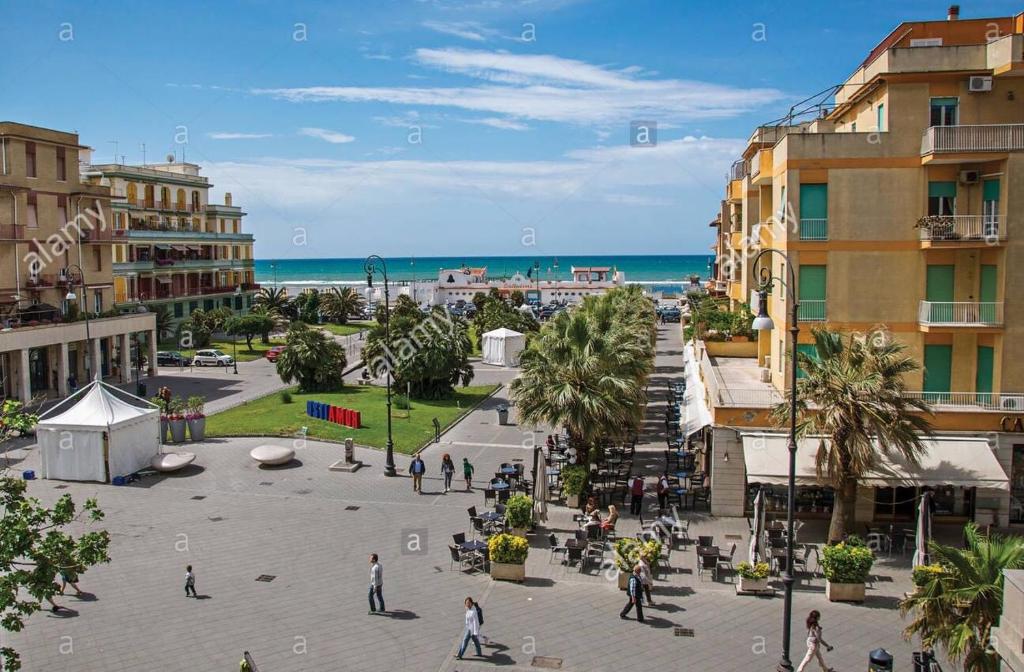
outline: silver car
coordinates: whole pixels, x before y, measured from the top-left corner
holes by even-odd
[[[193,366],[228,366],[234,363],[233,358],[219,350],[213,349],[196,350],[193,360]]]

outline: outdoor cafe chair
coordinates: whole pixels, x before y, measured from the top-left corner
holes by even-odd
[[[481,537],[485,537],[489,535],[488,534],[483,519],[479,517],[471,517],[473,528],[476,532],[479,532]]]
[[[712,547],[714,551],[698,555],[698,574],[701,579],[706,571],[710,571],[712,575],[712,580],[717,582],[717,577],[719,558],[717,548]]]
[[[497,499],[499,503],[503,503],[508,501],[511,493],[509,489],[504,489],[497,492]]]
[[[484,501],[485,507],[489,502],[493,504],[496,500],[496,491],[490,488],[485,488],[484,493]]]
[[[709,547],[713,546],[713,536],[698,535],[698,547]]]
[[[561,554],[563,557],[563,562],[565,562],[567,558],[567,554],[569,549],[565,546],[560,546],[556,537],[553,533],[548,536],[550,547],[549,565],[556,554]]]
[[[720,565],[727,567],[730,571],[734,571],[733,562],[737,548],[737,544],[735,542],[730,545],[730,550],[728,555],[720,555],[718,561]]]
[[[453,541],[457,546],[461,546],[466,541],[466,537],[465,533],[460,533],[452,534]]]
[[[578,563],[578,571],[582,572],[584,563],[584,546],[571,545],[567,547],[566,562],[566,569],[574,563]]]
[[[478,515],[477,510],[475,506],[467,507],[467,511],[471,519],[477,517]]]
[[[501,503],[497,503],[495,506],[495,512],[503,515],[506,511],[506,505]]]
[[[457,546],[449,546],[451,558],[450,567],[450,572],[457,562],[460,570],[477,568],[483,571],[485,559],[483,555],[477,552],[463,551]]]

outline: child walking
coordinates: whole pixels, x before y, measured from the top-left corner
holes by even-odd
[[[186,569],[185,580],[185,591],[186,597],[189,597],[191,592],[191,597],[197,597],[195,589],[195,578],[192,566],[188,565]]]
[[[467,490],[472,490],[472,479],[474,471],[474,467],[468,460],[468,458],[463,458],[463,471]]]

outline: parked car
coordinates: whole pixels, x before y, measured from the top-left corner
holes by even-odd
[[[661,317],[664,322],[680,322],[681,318],[681,312],[678,308],[670,307],[663,310],[661,314]]]
[[[197,350],[193,359],[194,366],[228,366],[233,364],[234,360],[231,356],[226,354],[219,350],[211,349]]]
[[[271,362],[276,362],[277,359],[281,352],[282,352],[288,347],[285,345],[277,345],[270,348],[266,353],[266,359]]]
[[[157,356],[157,362],[158,366],[177,366],[181,367],[190,365],[192,361],[190,358],[177,351],[158,351]]]

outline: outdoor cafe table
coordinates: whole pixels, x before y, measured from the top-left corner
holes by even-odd
[[[487,542],[476,540],[471,541],[466,541],[459,545],[460,549],[467,552],[483,552],[488,549]]]
[[[563,463],[568,461],[568,456],[564,454],[556,453],[552,453],[549,459],[553,462]]]
[[[482,513],[479,517],[483,520],[489,522],[496,522],[500,521],[504,519],[504,515],[496,512],[489,511]]]
[[[500,470],[501,473],[508,475],[513,475],[517,473],[516,467],[512,466],[502,467]]]
[[[491,489],[496,491],[509,489],[510,485],[506,482],[502,481],[493,481],[488,485]]]

